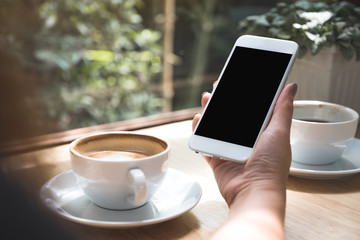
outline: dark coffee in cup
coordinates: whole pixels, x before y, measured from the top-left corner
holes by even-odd
[[[304,121],[308,122],[323,123],[331,123],[331,121],[319,119],[306,119],[296,118],[296,120]]]

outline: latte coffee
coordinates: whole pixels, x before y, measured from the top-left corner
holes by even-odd
[[[127,210],[137,208],[146,204],[160,187],[165,177],[169,164],[169,158],[170,146],[168,142],[154,136],[139,133],[129,132],[118,132],[106,132],[94,134],[79,138],[73,141],[69,147],[71,159],[72,170],[77,179],[77,183],[89,200],[98,206],[106,209],[117,210]]]

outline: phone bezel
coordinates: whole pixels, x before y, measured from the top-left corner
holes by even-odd
[[[267,125],[272,113],[274,106],[279,95],[285,84],[294,62],[298,51],[298,47],[297,43],[291,41],[255,36],[245,35],[238,38],[233,47],[218,78],[220,80],[236,47],[238,46],[257,49],[261,50],[292,54],[291,58],[280,83],[271,104],[261,128],[261,129],[257,135],[257,138],[253,147],[249,147],[235,144],[198,135],[195,134],[196,130],[202,119],[202,115],[193,132],[189,142],[190,149],[202,154],[227,160],[242,162],[247,160],[251,156],[253,149],[256,145],[261,134]],[[206,112],[207,107],[211,102],[211,96],[208,102],[202,113]],[[212,92],[213,94],[216,90],[216,85]]]

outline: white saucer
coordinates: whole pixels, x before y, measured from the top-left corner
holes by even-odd
[[[333,179],[351,175],[356,173],[360,173],[360,140],[355,138],[339,160],[331,164],[327,165],[309,165],[298,163],[293,161],[291,165],[290,171],[290,175],[303,178],[316,179]]]
[[[84,194],[82,190],[78,187],[76,178],[71,169],[54,177],[45,184],[41,189],[40,196],[45,205],[61,216],[69,220],[83,224],[99,227],[110,228],[125,228],[143,226],[157,223],[172,219],[177,217],[192,209],[199,202],[202,192],[200,185],[185,174],[173,169],[169,169],[163,183],[159,189],[147,204],[137,209],[122,211],[116,211],[104,209],[93,204]]]

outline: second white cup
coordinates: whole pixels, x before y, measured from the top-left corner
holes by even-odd
[[[357,112],[347,107],[341,105],[318,101],[300,100],[294,102],[294,110],[291,129],[291,137],[292,159],[297,162],[312,165],[322,165],[329,164],[339,159],[354,137],[357,129],[359,116]]]

